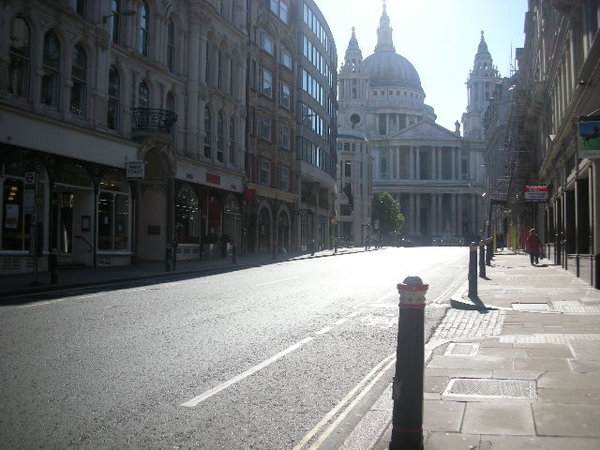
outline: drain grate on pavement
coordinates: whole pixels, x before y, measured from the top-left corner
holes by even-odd
[[[493,398],[511,400],[536,400],[536,382],[532,380],[483,379],[471,378],[452,378],[444,391],[443,396],[468,400],[483,400]]]
[[[462,343],[458,342],[456,343],[449,343],[444,355],[445,356],[474,356],[477,354],[479,347],[479,343]]]
[[[518,311],[530,311],[541,312],[550,311],[550,306],[546,303],[513,303],[512,306],[513,310]]]

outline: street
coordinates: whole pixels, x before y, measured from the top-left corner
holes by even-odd
[[[0,448],[124,448],[291,449],[313,444],[360,393],[365,391],[393,362],[396,347],[398,304],[396,285],[409,275],[419,275],[429,286],[426,330],[430,332],[442,317],[451,292],[466,279],[468,251],[465,247],[429,247],[421,248],[390,248],[360,253],[271,264],[227,273],[147,284],[131,283],[103,291],[35,299],[29,303],[0,307],[0,387]]]

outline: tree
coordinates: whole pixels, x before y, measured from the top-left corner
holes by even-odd
[[[405,222],[405,219],[401,211],[399,202],[394,199],[388,192],[375,194],[372,201],[372,217],[374,223],[377,219],[379,222],[379,231],[382,237],[386,237],[392,233],[396,233],[400,231]]]

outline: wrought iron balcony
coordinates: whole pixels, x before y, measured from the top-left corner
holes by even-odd
[[[140,132],[163,133],[170,133],[172,127],[177,120],[177,114],[169,110],[150,108],[135,108],[133,111],[133,132]]]

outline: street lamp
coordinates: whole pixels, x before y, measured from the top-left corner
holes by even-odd
[[[103,16],[103,23],[106,24],[108,19],[111,17],[120,16],[133,16],[137,14],[137,11],[133,9],[128,9],[121,12],[119,12],[115,11],[108,15]]]

